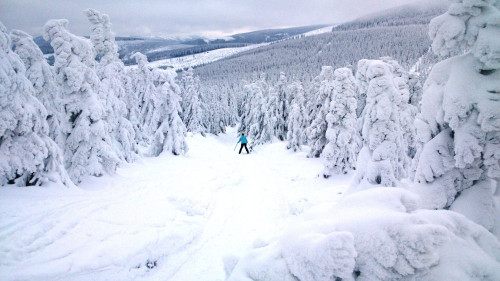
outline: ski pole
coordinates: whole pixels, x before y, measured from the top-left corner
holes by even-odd
[[[238,143],[236,143],[235,148],[233,150],[234,152],[236,148],[238,144]]]

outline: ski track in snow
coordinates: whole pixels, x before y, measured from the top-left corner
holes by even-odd
[[[226,135],[202,137],[198,135],[187,137],[190,151],[184,158],[167,155],[142,159],[138,163],[128,164],[118,170],[117,175],[86,179],[78,190],[57,186],[42,188],[18,188],[6,187],[0,189],[0,280],[174,280],[178,281],[201,280],[225,280],[222,258],[228,255],[241,255],[257,240],[268,240],[277,235],[301,213],[311,205],[338,198],[349,183],[350,177],[346,176],[325,180],[317,176],[323,167],[320,159],[306,159],[306,151],[295,153],[286,150],[284,141],[258,147],[251,155],[237,155],[239,147],[233,150],[237,137],[234,127],[229,129]],[[156,266],[151,269],[146,267],[147,260],[156,261]]]

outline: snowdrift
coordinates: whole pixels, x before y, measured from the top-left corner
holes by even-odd
[[[481,226],[472,222],[460,214],[445,210],[428,210],[420,209],[419,196],[404,189],[380,187],[347,195],[335,205],[318,205],[302,215],[300,222],[288,228],[281,237],[269,243],[258,243],[249,253],[239,260],[229,257],[225,259],[225,266],[229,281],[258,280],[322,281],[328,280],[500,280],[500,244],[497,238]]]

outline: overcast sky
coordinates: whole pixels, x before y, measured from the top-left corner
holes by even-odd
[[[336,23],[350,20],[362,15],[415,1],[395,0],[205,0],[118,0],[114,1],[102,0],[47,0],[43,1],[31,0],[0,0],[0,19],[8,29],[21,29],[33,35],[40,35],[44,24],[50,19],[65,18],[69,20],[70,31],[79,35],[87,35],[89,31],[89,24],[83,13],[86,8],[93,8],[109,15],[115,32],[119,36],[137,35],[142,36],[175,36],[198,35],[210,37],[218,37],[231,34],[269,28],[298,26]]]

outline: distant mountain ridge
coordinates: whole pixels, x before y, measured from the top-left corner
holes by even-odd
[[[135,61],[131,57],[134,53],[139,52],[145,54],[150,62],[170,58],[180,57],[223,48],[243,47],[252,44],[256,44],[268,42],[272,42],[284,39],[324,27],[329,25],[313,25],[308,26],[274,29],[268,29],[236,34],[222,39],[209,39],[201,37],[174,38],[161,38],[157,37],[151,38],[134,36],[132,37],[116,37],[116,41],[119,47],[119,55],[126,65],[135,64]],[[49,42],[45,41],[41,35],[33,39],[45,55],[49,55],[54,52]]]
[[[257,44],[278,41],[296,35],[301,34],[327,26],[327,24],[323,24],[321,25],[316,25],[296,27],[286,28],[272,29],[268,29],[260,30],[249,32],[236,34],[229,36],[228,35],[228,39],[219,39],[204,41],[200,39],[195,41],[191,41],[185,42],[186,44],[193,43],[207,44],[214,43],[236,43]]]

